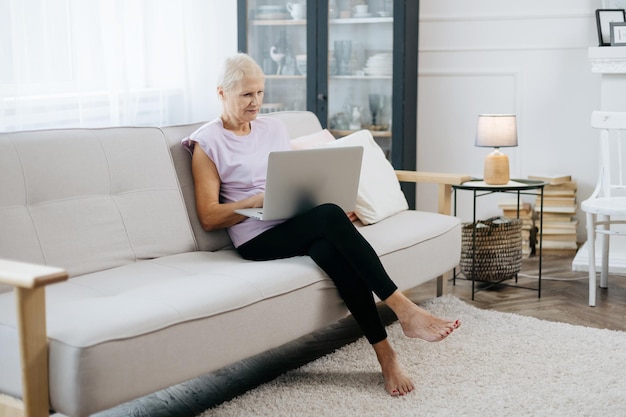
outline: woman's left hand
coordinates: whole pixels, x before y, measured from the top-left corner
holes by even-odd
[[[351,222],[358,220],[358,218],[355,213],[356,212],[348,212],[346,213]]]

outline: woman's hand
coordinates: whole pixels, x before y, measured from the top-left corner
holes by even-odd
[[[359,219],[355,213],[356,212],[348,212],[346,213],[351,222],[354,222]]]
[[[248,204],[251,204],[249,208],[259,208],[263,207],[264,201],[264,193],[260,193],[256,195],[247,199]]]

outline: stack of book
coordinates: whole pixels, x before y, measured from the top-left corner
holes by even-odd
[[[524,258],[530,256],[532,251],[533,246],[532,237],[536,235],[532,231],[534,228],[534,212],[530,203],[524,202],[520,202],[519,209],[519,217],[522,221],[522,254]],[[499,206],[502,210],[504,217],[514,219],[518,217],[518,213],[517,198],[513,198],[509,199],[504,199],[499,202]]]
[[[568,252],[577,250],[577,230],[578,220],[576,219],[577,207],[577,201],[576,196],[577,188],[577,184],[570,175],[554,176],[549,176],[529,175],[528,179],[545,181],[547,184],[544,188],[543,215],[543,229],[538,231],[542,237],[542,247],[544,251],[560,251]],[[536,199],[535,209],[539,215],[541,207],[540,195]],[[538,219],[536,225],[540,227]]]

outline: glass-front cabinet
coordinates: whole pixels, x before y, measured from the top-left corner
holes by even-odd
[[[248,53],[259,63],[266,75],[265,97],[262,112],[285,110],[309,110],[315,112],[324,126],[338,138],[360,129],[369,129],[396,169],[415,169],[415,149],[417,86],[417,34],[419,1],[412,0],[239,0],[239,49]]]
[[[350,132],[364,128],[369,129],[390,160],[391,158],[392,95],[393,65],[393,1],[382,0],[366,2],[329,2],[328,46],[327,44],[329,66],[328,127],[335,136],[344,136]]]
[[[248,53],[262,68],[266,76],[266,85],[264,102],[261,112],[265,113],[286,110],[306,110],[307,104],[307,35],[306,4],[297,2],[289,3],[282,1],[251,0],[244,2],[246,21],[245,42],[247,47],[239,49]],[[240,2],[239,15],[243,15]],[[240,46],[242,40],[240,35]]]

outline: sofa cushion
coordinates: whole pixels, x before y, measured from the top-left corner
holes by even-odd
[[[459,227],[461,219],[454,217],[431,212],[412,210],[405,210],[387,218],[375,224],[369,225],[366,227],[360,222],[356,222],[357,228],[372,246],[378,255],[382,256],[426,241],[435,239],[455,228]]]
[[[172,162],[161,130],[154,128],[107,128],[103,129],[67,129],[0,134],[0,226],[0,257],[17,260],[52,265],[64,268],[73,276],[123,265],[142,259],[148,259],[193,250],[195,246],[192,233]]]
[[[84,348],[108,341],[134,337],[186,321],[223,313],[309,285],[313,282],[327,279],[321,270],[307,257],[292,258],[280,261],[256,262],[243,260],[234,250],[224,250],[216,252],[192,252],[169,256],[84,275],[47,288],[48,330],[49,338],[60,341],[75,348]],[[16,317],[8,303],[0,303],[0,314],[3,318],[0,322],[14,326]]]

